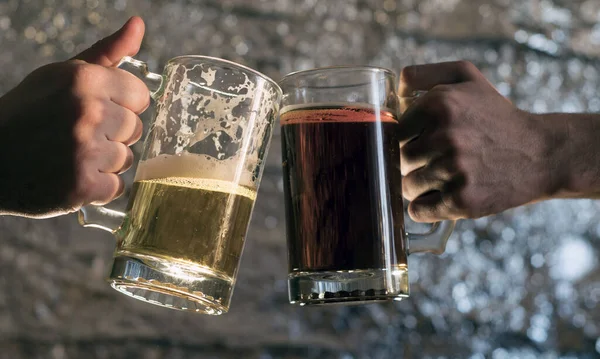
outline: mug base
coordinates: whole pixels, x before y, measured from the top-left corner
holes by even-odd
[[[409,296],[408,272],[406,266],[399,266],[389,271],[383,269],[353,270],[312,272],[301,272],[291,273],[288,277],[289,300],[291,304],[308,305],[318,305],[341,304],[347,305],[380,302],[394,300],[398,301]]]
[[[186,263],[175,263],[171,260],[168,261],[162,258],[142,254],[129,253],[125,255],[117,255],[114,259],[112,270],[108,280],[112,288],[136,299],[167,308],[212,315],[220,315],[228,311],[233,284],[231,280],[206,268]]]

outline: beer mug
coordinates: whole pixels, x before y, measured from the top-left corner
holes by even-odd
[[[397,131],[400,112],[400,100],[397,95],[395,74],[386,69],[371,67],[332,67],[298,72],[287,75],[279,83],[283,90],[282,108],[280,114],[289,270],[288,281],[290,302],[302,305],[392,300],[399,300],[409,295],[407,257],[409,253],[424,252],[442,253],[456,222],[446,221],[434,224],[428,234],[405,233],[400,164],[400,143]]]
[[[203,56],[182,56],[169,60],[162,75],[149,72],[146,63],[127,57],[118,65],[143,79],[150,89],[156,108],[144,145],[143,153],[138,166],[126,213],[95,206],[84,207],[78,215],[82,226],[97,227],[113,232],[117,239],[114,262],[109,278],[112,287],[125,294],[164,307],[217,315],[228,311],[246,235],[281,99],[281,90],[275,82],[259,72],[229,61]]]

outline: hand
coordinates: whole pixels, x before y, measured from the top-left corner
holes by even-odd
[[[48,65],[38,69],[25,78],[23,82],[0,99],[0,213],[40,218],[54,216],[76,211],[82,206],[89,204],[105,204],[120,195],[124,188],[123,181],[118,175],[131,167],[133,155],[128,146],[136,142],[142,134],[142,125],[138,115],[149,106],[149,91],[142,81],[130,74],[115,67],[123,56],[133,56],[138,52],[144,33],[144,22],[135,16],[114,34],[100,41],[71,60]]]
[[[518,109],[495,90],[474,65],[467,62],[449,62],[406,67],[401,73],[399,93],[401,97],[409,97],[416,91],[429,91],[414,102],[400,118],[401,150],[401,169],[403,176],[403,194],[409,201],[409,215],[417,222],[432,222],[445,219],[475,218],[497,213],[521,205],[549,197],[561,180],[553,170],[558,166],[550,155],[559,138],[552,138],[552,134],[560,132],[560,123],[547,123],[532,115]]]

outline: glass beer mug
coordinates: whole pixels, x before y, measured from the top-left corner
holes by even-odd
[[[101,207],[87,206],[80,211],[79,218],[82,225],[101,228],[112,232],[118,238],[109,282],[113,288],[132,297],[165,307],[217,315],[228,311],[243,246],[271,138],[274,122],[278,115],[282,91],[275,82],[257,71],[225,60],[201,56],[182,56],[169,60],[162,75],[149,72],[146,63],[127,57],[118,65],[142,78],[149,87],[156,106],[156,111],[144,144],[144,150],[138,166],[127,210],[123,213]]]
[[[313,304],[346,303],[398,299],[409,296],[407,257],[409,253],[422,252],[442,253],[455,224],[452,220],[434,224],[429,233],[415,234],[405,233],[400,164],[400,142],[397,133],[401,99],[397,96],[395,75],[389,70],[371,67],[333,67],[298,72],[287,75],[279,83],[283,90],[282,108],[280,113],[289,270],[288,281],[290,302],[302,305]]]

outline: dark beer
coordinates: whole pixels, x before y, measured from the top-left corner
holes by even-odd
[[[403,205],[401,191],[400,154],[396,114],[388,111],[380,111],[351,104],[339,106],[329,104],[322,106],[307,105],[286,110],[281,114],[282,144],[289,266],[291,276],[297,273],[380,270],[386,262],[397,268],[406,268],[406,255],[403,219]]]

